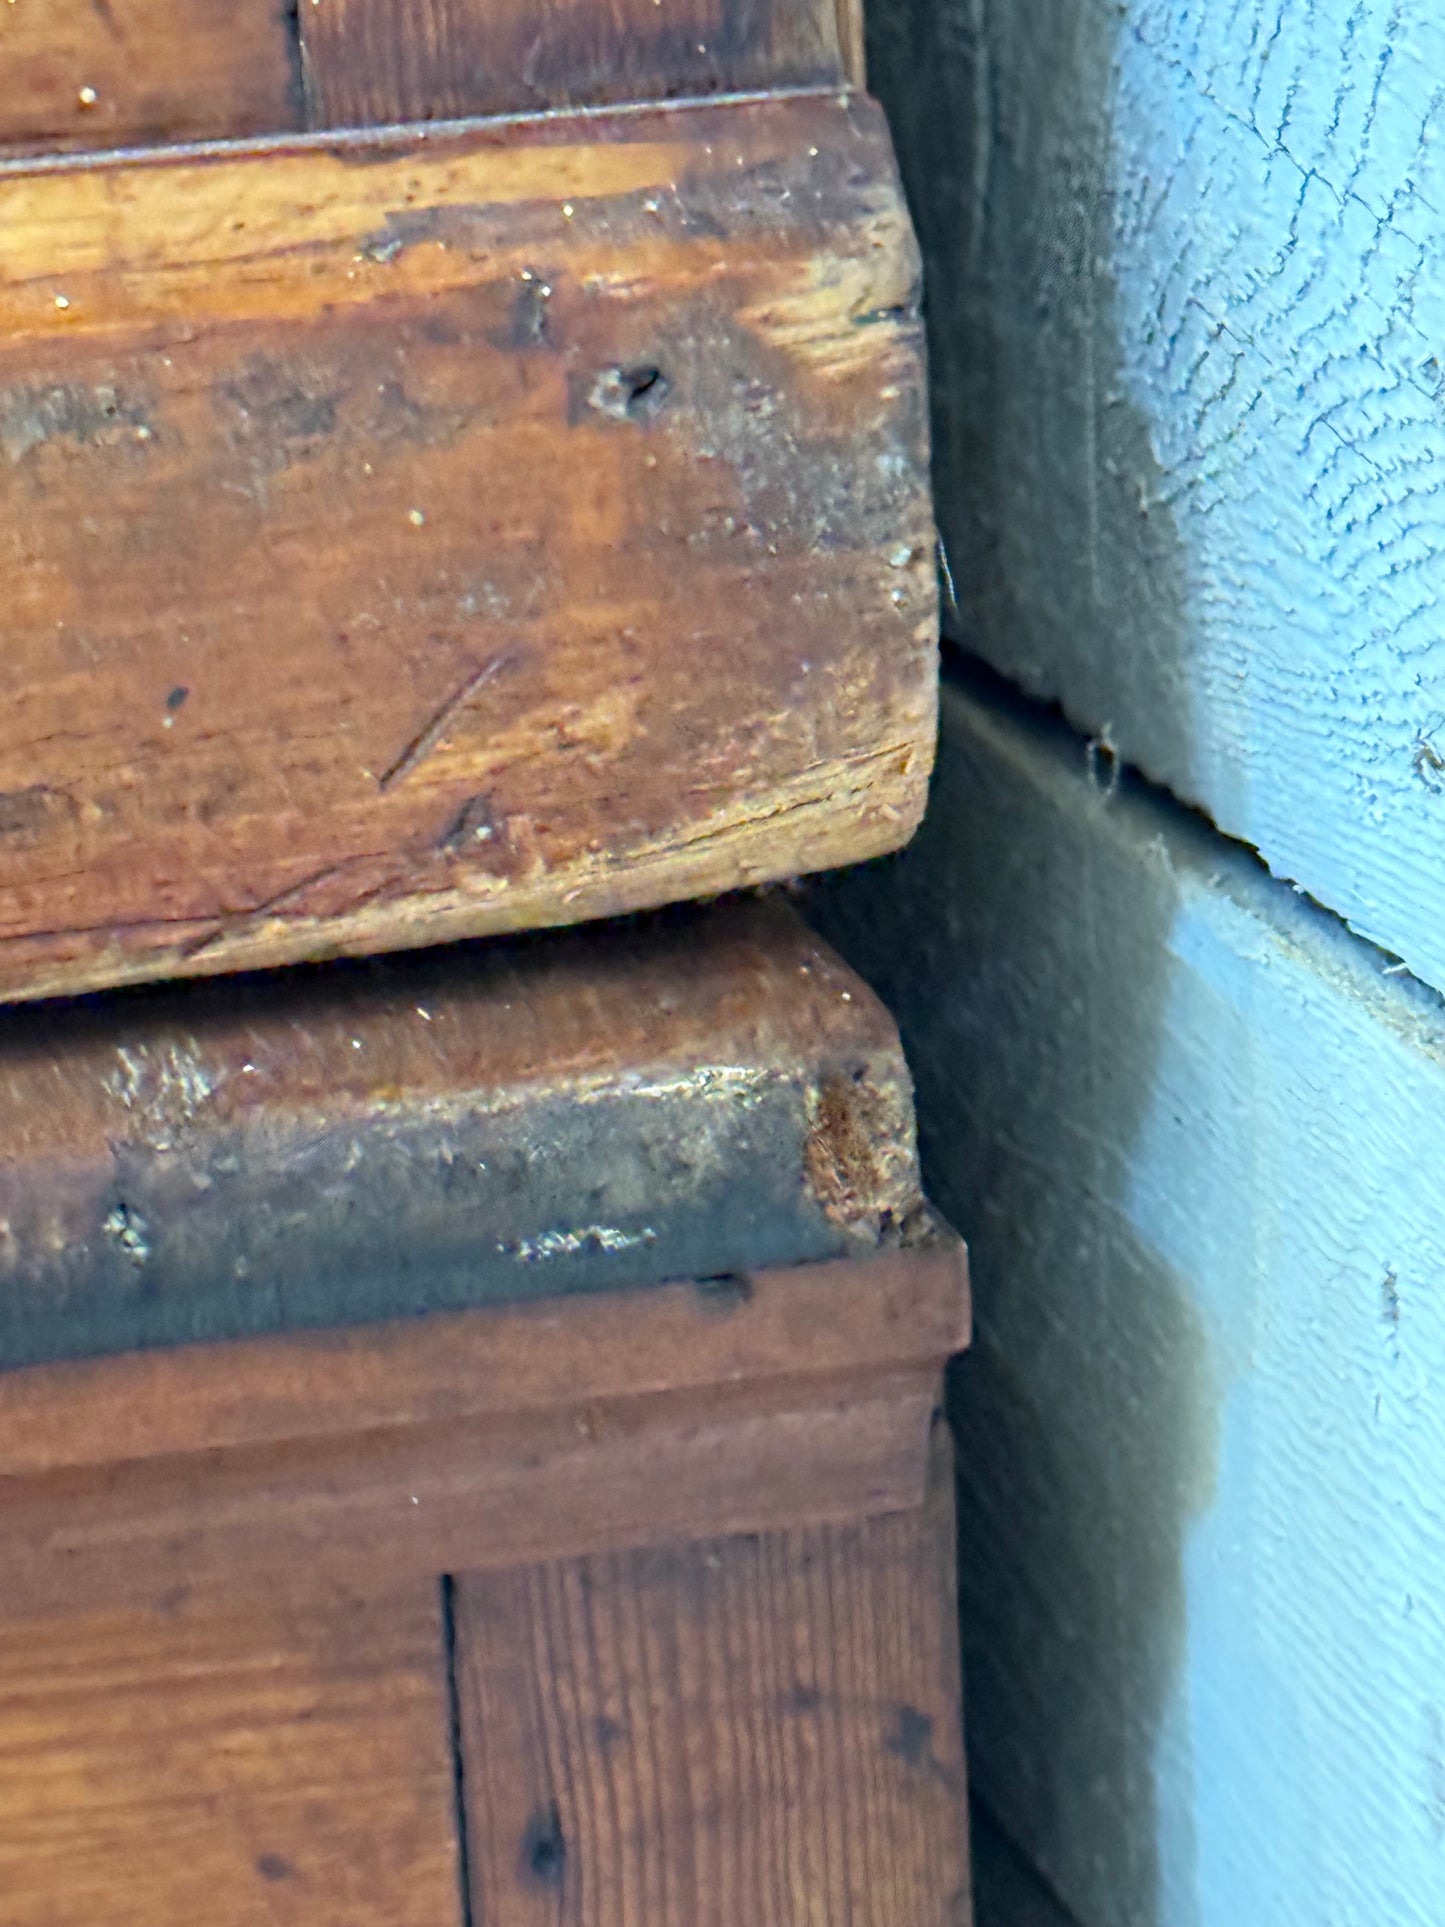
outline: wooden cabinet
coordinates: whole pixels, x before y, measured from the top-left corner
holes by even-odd
[[[6,1927],[865,1927],[956,1927],[967,1916],[949,1474],[930,1441],[943,1362],[966,1335],[963,1253],[922,1206],[907,1072],[882,1007],[777,904],[269,981],[128,993],[121,987],[574,923],[776,880],[896,848],[922,813],[935,727],[934,581],[916,252],[881,115],[860,91],[852,0],[300,0],[15,0],[0,9],[0,559],[8,589],[0,734],[0,1000],[109,989],[108,1002],[0,1014],[0,1909]]]
[[[0,1035],[0,1917],[18,1927],[190,1927],[200,1911],[228,1927],[528,1927],[543,1920],[585,1927],[955,1927],[966,1917],[950,1472],[933,1429],[944,1362],[968,1335],[964,1254],[921,1201],[908,1076],[887,1012],[780,901],[304,975],[120,994],[81,1010],[13,1012]]]
[[[0,1385],[0,1896],[15,1927],[188,1927],[193,1920],[349,1927],[553,1921],[613,1927],[791,1927],[854,1920],[876,1927],[952,1927],[964,1917],[963,1787],[952,1597],[952,1472],[927,1450],[942,1361],[965,1337],[966,1300],[959,1251],[946,1240],[872,1259],[330,1333],[19,1369]]]

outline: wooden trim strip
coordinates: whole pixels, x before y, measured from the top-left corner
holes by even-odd
[[[953,1243],[773,1271],[710,1286],[682,1284],[294,1335],[40,1366],[0,1375],[0,1479],[66,1468],[556,1410],[743,1383],[819,1379],[940,1364],[968,1341],[968,1294],[962,1245]]]
[[[464,1570],[866,1515],[919,1503],[942,1361],[967,1335],[967,1284],[957,1243],[702,1287],[683,1286],[356,1330],[25,1370],[0,1381],[0,1615],[160,1601],[211,1586],[268,1585],[297,1576],[362,1591],[412,1573]]]

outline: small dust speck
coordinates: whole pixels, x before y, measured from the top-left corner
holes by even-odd
[[[412,508],[408,514],[408,520],[414,527],[422,527],[426,521],[426,516],[424,511],[418,508]]]
[[[91,84],[80,87],[78,94],[78,103],[83,108],[90,108],[97,104],[98,96],[97,91]]]
[[[561,206],[561,211],[564,218],[569,219],[573,218],[575,211],[573,204],[569,202],[564,202]]]
[[[112,1208],[103,1222],[103,1229],[107,1238],[135,1265],[144,1265],[150,1256],[149,1227],[141,1214],[122,1201]]]
[[[68,297],[63,294],[56,294],[54,298],[54,306],[60,310],[65,310],[69,308],[70,304]]]

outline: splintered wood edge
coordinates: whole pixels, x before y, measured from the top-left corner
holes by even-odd
[[[0,998],[18,1002],[146,983],[171,974],[198,977],[387,952],[599,920],[841,867],[891,853],[909,841],[923,819],[931,773],[936,711],[930,700],[911,740],[813,767],[786,789],[779,785],[763,799],[744,799],[678,841],[653,848],[586,854],[536,882],[508,883],[489,896],[454,888],[370,903],[325,916],[242,914],[229,926],[206,917],[180,925],[157,922],[116,931],[39,932],[0,940]]]
[[[0,1376],[0,1479],[149,1458],[223,1451],[375,1431],[578,1409],[744,1385],[868,1378],[917,1367],[935,1371],[968,1342],[970,1310],[965,1251],[960,1241],[940,1230],[921,1246],[695,1284],[660,1286],[272,1338],[237,1341],[20,1369]]]

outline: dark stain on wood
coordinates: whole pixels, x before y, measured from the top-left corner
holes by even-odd
[[[182,971],[212,972],[602,915],[862,858],[904,841],[922,809],[935,729],[935,599],[915,254],[881,121],[867,102],[808,98],[488,126],[407,143],[390,136],[363,169],[316,149],[107,164],[102,209],[90,174],[51,170],[0,179],[10,267],[0,286],[0,514],[25,531],[25,585],[6,632],[10,664],[27,697],[0,717],[0,790],[51,787],[76,803],[40,837],[0,839],[0,996],[36,996]],[[479,794],[507,833],[505,860],[460,863],[449,833]],[[154,692],[190,687],[185,730],[164,731]],[[468,678],[486,672],[486,700],[468,701]]]
[[[755,1267],[869,1249],[919,1205],[909,1085],[894,1027],[875,998],[776,901],[667,915],[652,927],[603,929],[303,975],[128,993],[101,1006],[0,1014],[0,1225],[0,1364],[715,1273],[702,1292],[711,1317],[724,1323],[749,1305]],[[817,1111],[837,1078],[874,1096],[873,1123],[894,1156],[855,1172],[846,1201],[815,1147]],[[455,828],[486,861],[490,804],[474,797]],[[317,874],[292,886],[297,892],[355,889],[355,881]]]
[[[81,447],[143,449],[151,437],[148,405],[111,384],[62,383],[46,386],[20,382],[0,390],[0,451],[13,463],[20,462],[33,451],[61,438]]]
[[[567,1849],[558,1805],[554,1802],[531,1816],[524,1833],[521,1850],[522,1877],[546,1889],[560,1890],[564,1884],[567,1858]]]
[[[36,784],[22,790],[0,793],[0,839],[42,837],[51,832],[67,827],[73,821],[76,805],[71,797],[44,784]]]

